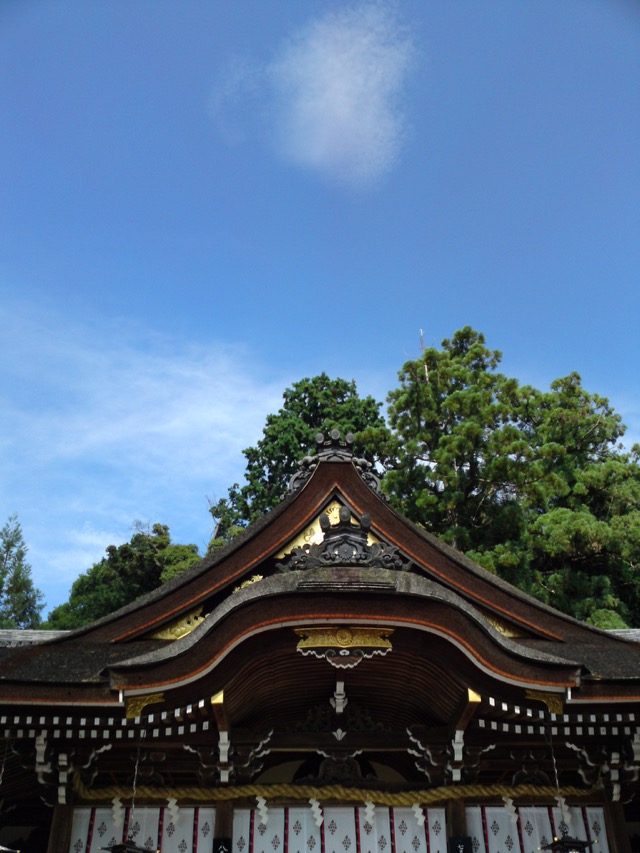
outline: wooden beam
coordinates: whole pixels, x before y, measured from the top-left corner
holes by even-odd
[[[478,709],[482,698],[470,688],[467,688],[467,693],[461,699],[451,717],[449,724],[449,737],[453,737],[456,732],[464,732]]]
[[[228,712],[224,702],[224,691],[222,690],[210,699],[217,727],[219,731],[229,731],[230,726]]]

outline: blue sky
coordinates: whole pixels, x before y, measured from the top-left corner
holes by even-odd
[[[105,546],[129,539],[133,521],[167,523],[176,540],[205,547],[211,531],[206,499],[218,499],[244,472],[242,448],[254,443],[289,383],[323,371],[357,381],[360,390],[383,401],[404,361],[419,354],[421,328],[428,346],[470,323],[504,354],[504,372],[543,388],[559,376],[578,370],[588,390],[608,396],[637,441],[640,437],[639,359],[640,183],[640,5],[622,0],[483,0],[403,0],[395,3],[334,0],[3,0],[0,9],[0,520],[19,514],[36,583],[46,594],[48,609],[66,600],[71,582],[103,554]]]

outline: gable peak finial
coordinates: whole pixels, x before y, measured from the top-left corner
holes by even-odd
[[[340,430],[332,429],[327,438],[322,432],[317,433],[316,437],[317,453],[318,457],[324,461],[351,461],[353,454],[354,435],[348,431],[342,440]]]
[[[287,494],[291,494],[301,488],[309,479],[320,462],[333,462],[352,463],[360,475],[369,487],[384,500],[388,500],[387,496],[381,490],[379,480],[373,470],[372,464],[366,460],[355,457],[353,447],[355,439],[351,432],[347,432],[343,440],[339,429],[332,429],[327,438],[323,433],[317,432],[316,437],[317,454],[310,456],[306,456],[300,461],[298,469],[290,479]]]

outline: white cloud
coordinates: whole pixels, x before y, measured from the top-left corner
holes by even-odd
[[[376,3],[365,3],[341,8],[314,21],[293,37],[270,68],[271,79],[277,95],[278,123],[277,139],[281,151],[294,162],[339,182],[362,187],[375,183],[392,168],[398,156],[403,140],[405,125],[401,107],[401,96],[413,52],[412,43],[395,18],[389,6]]]
[[[267,414],[278,409],[289,377],[264,381],[247,350],[226,345],[197,346],[152,335],[145,329],[110,325],[102,318],[98,327],[73,325],[60,316],[46,316],[12,306],[0,319],[0,408],[0,462],[4,474],[0,486],[0,518],[17,511],[28,543],[35,584],[45,591],[50,607],[65,599],[71,580],[103,555],[106,546],[128,540],[133,520],[168,523],[176,540],[205,545],[211,528],[205,496],[221,497],[234,480],[242,480],[244,461],[241,450],[258,440]]]
[[[380,2],[365,2],[342,6],[315,19],[288,39],[270,62],[263,64],[251,59],[235,57],[222,68],[212,88],[208,109],[221,138],[230,145],[266,132],[278,155],[335,183],[358,188],[368,188],[378,183],[396,164],[404,141],[406,126],[402,99],[414,53],[413,43],[394,15],[394,4]]]

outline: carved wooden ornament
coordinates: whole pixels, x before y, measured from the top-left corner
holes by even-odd
[[[353,668],[364,659],[369,659],[376,655],[386,655],[393,647],[388,637],[393,633],[393,629],[384,629],[373,627],[356,627],[335,626],[331,627],[294,629],[300,639],[296,648],[302,655],[312,655],[318,658],[327,660],[335,668]]]

